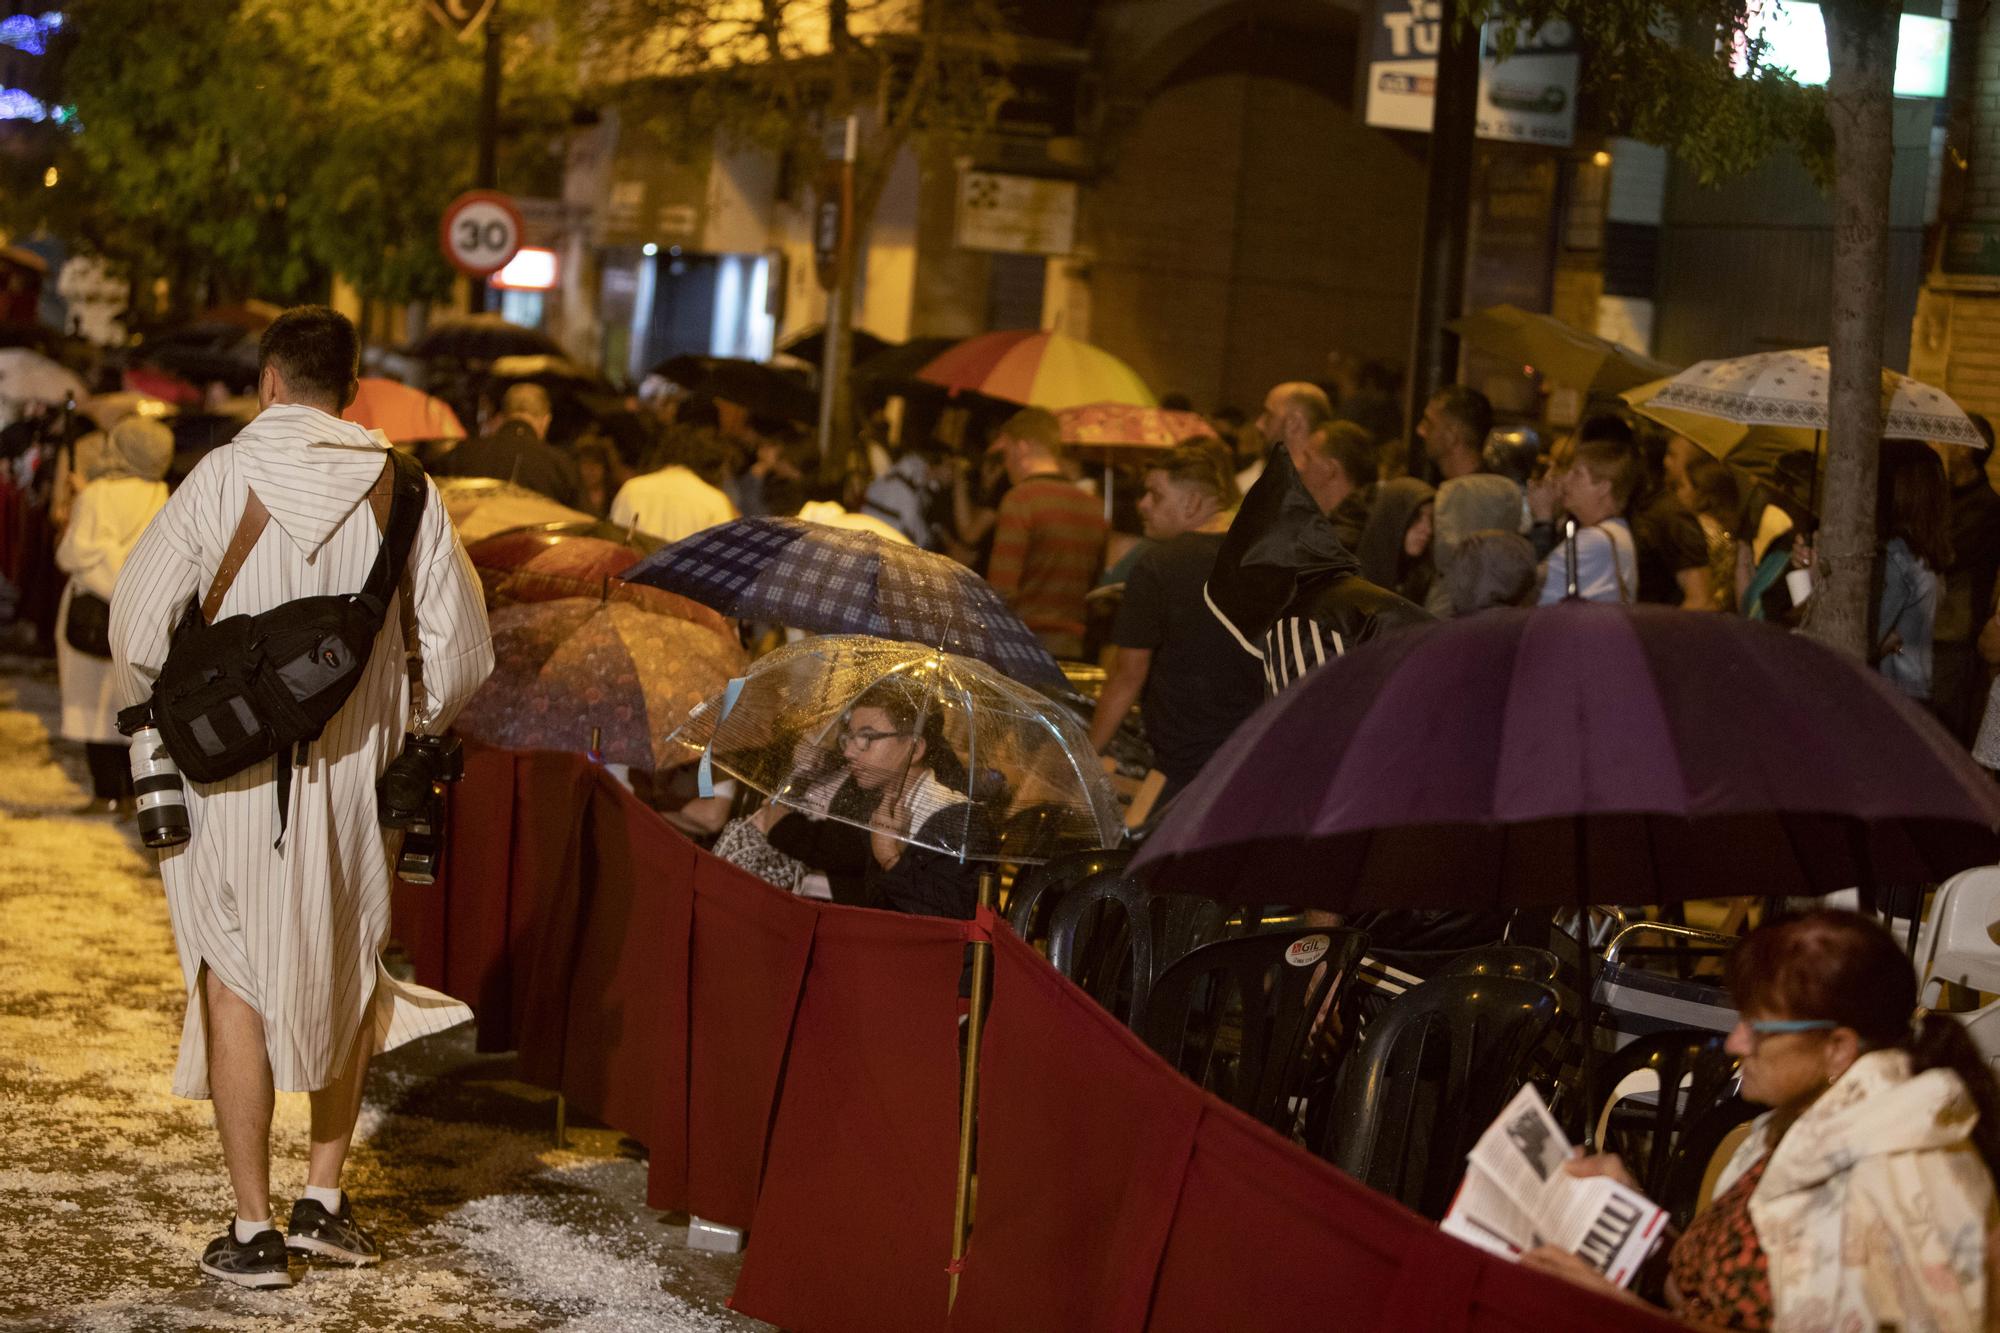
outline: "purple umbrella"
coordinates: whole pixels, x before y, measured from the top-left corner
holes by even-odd
[[[1532,611],[1497,611],[1407,631],[1342,658],[1263,706],[1210,761],[1133,863],[1160,888],[1192,888],[1223,900],[1320,906],[1334,910],[1660,903],[1705,896],[1818,894],[1849,886],[1930,882],[2000,857],[2000,790],[1929,716],[1873,673],[1800,636],[1728,616],[1570,602]]]

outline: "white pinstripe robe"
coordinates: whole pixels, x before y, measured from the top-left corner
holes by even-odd
[[[399,609],[393,601],[359,684],[293,774],[290,819],[280,850],[273,760],[213,784],[187,783],[192,840],[161,855],[161,867],[189,998],[173,1091],[182,1097],[208,1097],[206,1029],[197,984],[204,963],[261,1014],[275,1086],[288,1091],[318,1090],[332,1079],[366,1020],[377,1051],[469,1019],[470,1009],[447,996],[393,980],[378,963],[389,927],[390,842],[378,825],[373,783],[399,749],[410,707]],[[379,529],[363,497],[381,474],[385,448],[379,437],[307,406],[268,407],[231,442],[205,457],[143,534],[121,573],[112,602],[111,639],[123,703],[148,695],[188,598],[206,593],[253,485],[272,517],[221,605],[218,616],[261,612],[298,597],[358,591],[377,552]],[[492,669],[492,648],[479,585],[433,486],[409,560],[429,712],[416,729],[440,731]]]

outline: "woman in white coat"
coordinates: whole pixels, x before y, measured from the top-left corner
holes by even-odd
[[[1856,913],[1821,910],[1758,928],[1732,955],[1730,988],[1741,1016],[1727,1049],[1740,1056],[1743,1098],[1770,1106],[1721,1175],[1714,1200],[1671,1247],[1665,1293],[1669,1308],[1689,1327],[1802,1333],[1979,1333],[1995,1325],[1987,1262],[1997,1219],[1993,1169],[2000,1156],[2000,1094],[1991,1071],[1956,1020],[1916,1010],[1916,975],[1894,939],[1877,923]],[[1609,1285],[1576,1256],[1545,1248],[1526,1255],[1527,1263],[1588,1284]],[[1630,1180],[1615,1155],[1571,1161],[1571,1173]]]
[[[129,809],[131,790],[126,740],[116,730],[115,676],[110,658],[80,651],[68,642],[70,608],[78,594],[89,594],[108,602],[123,566],[143,531],[169,498],[164,478],[173,458],[173,436],[160,421],[134,415],[117,422],[107,434],[89,436],[78,444],[76,464],[83,487],[73,501],[68,523],[56,552],[56,563],[69,577],[59,608],[56,638],[61,702],[61,736],[84,744],[93,788],[92,814]]]

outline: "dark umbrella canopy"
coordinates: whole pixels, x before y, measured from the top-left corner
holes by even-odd
[[[823,364],[826,347],[826,332],[823,326],[814,326],[793,336],[778,347],[780,353],[817,366]],[[857,367],[871,358],[900,345],[865,330],[857,328],[851,332],[851,364]]]
[[[914,642],[989,663],[1017,681],[1034,684],[1065,682],[1057,663],[990,585],[969,570],[944,556],[888,541],[868,533],[790,518],[747,518],[716,525],[661,549],[625,574],[629,581],[659,587],[691,597],[740,620],[763,620],[817,633],[856,634]]]
[[[507,356],[563,356],[562,349],[544,333],[506,321],[494,313],[461,316],[437,322],[407,351],[418,360],[449,358],[470,362],[486,362]]]
[[[1576,904],[1646,904],[1732,894],[1805,895],[1851,886],[1930,882],[2000,857],[2000,791],[1928,716],[1876,675],[1809,641],[1760,624],[1663,608],[1567,603],[1537,610],[1500,610],[1404,632],[1330,664],[1260,710],[1208,764],[1134,862],[1160,888],[1189,886],[1224,900],[1295,903],[1344,910]]]
[[[649,373],[669,379],[689,392],[734,403],[754,414],[775,417],[799,423],[811,423],[817,419],[818,397],[803,377],[764,363],[740,359],[684,355],[673,357],[654,367]]]

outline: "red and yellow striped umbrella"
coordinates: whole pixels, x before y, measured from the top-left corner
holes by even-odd
[[[917,378],[955,392],[975,392],[996,398],[1051,410],[1101,403],[1154,406],[1156,399],[1138,375],[1121,360],[1087,343],[1052,330],[1014,330],[977,335],[948,349],[917,372]]]

